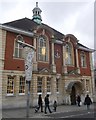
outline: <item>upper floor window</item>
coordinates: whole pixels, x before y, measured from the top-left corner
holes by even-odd
[[[14,77],[12,76],[8,76],[7,85],[7,95],[13,95],[14,93]]]
[[[38,39],[38,60],[41,61],[46,61],[44,62],[48,61],[48,47],[49,45],[47,40],[46,37],[41,35]]]
[[[81,67],[86,67],[86,56],[84,52],[81,52]]]
[[[73,58],[72,54],[73,56],[73,51],[71,43],[67,43],[69,44],[66,44],[66,64],[69,65],[73,65]]]
[[[14,57],[19,58],[24,58],[24,51],[22,46],[18,43],[16,41],[17,40],[23,41],[23,37],[20,35],[19,34],[16,38],[15,43],[14,52]]]

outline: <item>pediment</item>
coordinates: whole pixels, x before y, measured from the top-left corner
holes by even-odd
[[[40,70],[39,69],[39,73],[50,73],[49,69],[45,68],[44,68]]]

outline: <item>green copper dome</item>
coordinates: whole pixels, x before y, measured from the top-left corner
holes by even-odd
[[[38,6],[38,2],[36,2],[36,7],[32,10],[33,12],[33,21],[38,22],[36,23],[41,24],[42,19],[41,16],[41,12],[42,12],[40,8]]]

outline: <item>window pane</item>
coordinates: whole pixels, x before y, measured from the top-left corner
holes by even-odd
[[[13,86],[14,88],[14,83],[13,82],[14,78],[10,76],[8,76],[7,87],[7,94],[13,94],[14,93],[14,89]]]
[[[37,84],[37,92],[42,92],[42,78],[38,77]]]
[[[19,85],[19,93],[25,93],[25,77],[20,76]]]
[[[43,36],[39,36],[41,37],[38,39],[38,60],[43,61],[47,61],[48,59],[48,49],[46,48],[48,48],[46,40]],[[42,53],[42,48],[45,48],[45,52],[46,51],[44,55]]]

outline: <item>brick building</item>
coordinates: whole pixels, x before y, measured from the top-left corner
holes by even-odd
[[[85,95],[88,93],[93,99],[94,91],[94,81],[92,63],[92,54],[93,50],[79,43],[79,41],[74,35],[70,34],[65,35],[61,33],[53,28],[43,23],[42,24],[41,12],[42,12],[40,8],[38,7],[38,3],[36,3],[36,7],[33,10],[33,16],[32,20],[27,18],[24,18],[6,23],[0,25],[0,43],[2,54],[0,54],[0,65],[2,72],[2,104],[4,108],[7,107],[22,107],[26,106],[26,83],[25,78],[24,55],[24,48],[19,45],[16,41],[16,39],[22,40],[23,41],[35,47],[36,51],[34,55],[32,76],[30,92],[30,105],[33,106],[37,104],[37,102],[38,94],[42,94],[43,100],[46,94],[50,94],[50,100],[52,104],[54,100],[57,100],[58,104],[76,104],[76,94],[80,94],[83,102]],[[42,54],[42,50],[43,46],[45,49],[45,55]]]

